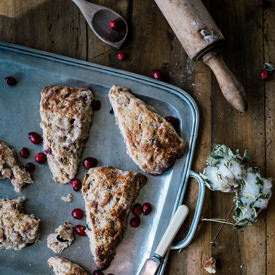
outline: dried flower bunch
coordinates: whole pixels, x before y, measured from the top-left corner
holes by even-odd
[[[249,167],[247,162],[249,158],[246,150],[242,157],[237,149],[235,155],[231,149],[224,145],[216,145],[211,153],[206,160],[207,166],[201,175],[204,180],[206,186],[212,191],[231,192],[235,192],[234,200],[235,204],[235,209],[233,217],[235,223],[235,227],[242,228],[251,225],[257,221],[257,217],[261,210],[267,207],[269,200],[271,196],[272,180],[270,179],[263,178],[260,169],[256,167]]]

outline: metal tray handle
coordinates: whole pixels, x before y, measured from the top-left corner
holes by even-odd
[[[171,249],[175,250],[176,249],[182,249],[188,246],[192,240],[196,231],[197,227],[199,223],[203,206],[204,202],[205,192],[205,186],[203,180],[198,173],[195,172],[191,170],[189,176],[190,177],[196,179],[199,185],[199,187],[198,198],[194,215],[192,223],[188,232],[186,236],[183,240],[171,247]]]

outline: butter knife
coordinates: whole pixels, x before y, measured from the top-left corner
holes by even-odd
[[[139,274],[140,275],[155,275],[167,251],[170,247],[172,243],[172,242],[180,228],[186,218],[189,211],[188,207],[184,205],[180,205],[177,209],[168,226],[158,246],[157,247],[153,256],[146,260],[145,264],[144,264],[142,269]]]

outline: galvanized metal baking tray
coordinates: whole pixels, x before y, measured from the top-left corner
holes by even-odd
[[[27,147],[32,151],[29,160],[22,160],[23,164],[33,160],[34,154],[43,150],[41,146],[31,144],[28,138],[28,132],[35,131],[41,133],[39,125],[40,119],[39,111],[40,91],[46,86],[59,84],[80,87],[91,87],[97,99],[101,101],[102,107],[99,111],[95,112],[90,130],[89,138],[82,157],[92,156],[98,159],[100,165],[110,165],[122,169],[140,171],[127,154],[123,140],[115,123],[114,117],[110,112],[111,107],[108,100],[107,94],[110,87],[114,84],[130,87],[135,94],[156,108],[162,116],[172,115],[180,118],[180,133],[188,143],[184,157],[178,160],[172,168],[160,176],[148,176],[148,184],[143,187],[136,201],[142,203],[148,201],[153,205],[154,211],[148,216],[142,216],[141,226],[135,229],[129,226],[110,266],[105,272],[123,275],[130,275],[137,274],[144,262],[154,251],[177,206],[182,203],[187,183],[188,177],[194,177],[198,180],[200,188],[195,215],[189,232],[184,240],[173,248],[182,248],[189,244],[195,232],[201,212],[204,196],[204,186],[198,175],[190,170],[198,130],[199,116],[197,107],[193,99],[184,91],[174,86],[139,75],[90,63],[23,47],[5,43],[0,43],[0,139],[12,145],[17,152],[23,147]],[[0,251],[0,274],[52,274],[46,263],[48,258],[55,254],[47,248],[46,241],[47,235],[65,221],[71,221],[74,225],[79,224],[85,225],[85,219],[78,221],[71,218],[71,212],[75,207],[84,209],[84,203],[81,193],[73,191],[70,184],[60,185],[52,181],[50,172],[47,165],[37,165],[33,175],[35,183],[23,189],[21,193],[17,194],[8,180],[1,181],[0,188],[0,197],[13,198],[24,195],[27,199],[25,206],[28,213],[33,213],[41,218],[41,238],[40,242],[30,247],[26,247],[20,251]],[[61,255],[81,265],[92,273],[95,267],[90,251],[87,237],[76,236],[76,240],[71,247],[65,250]],[[4,79],[9,74],[17,78],[18,84],[12,87],[6,85]],[[73,203],[65,203],[59,198],[69,192],[73,193]],[[81,164],[77,177],[82,179],[85,173],[84,169]],[[164,274],[165,260],[158,274]]]

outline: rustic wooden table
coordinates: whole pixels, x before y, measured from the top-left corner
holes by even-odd
[[[257,7],[257,0],[232,0],[228,1],[212,0],[204,1],[226,38],[224,49],[225,60],[244,85],[248,95],[249,109],[244,115],[234,111],[222,97],[215,79],[208,68],[200,62],[194,63],[188,59],[184,51],[153,0],[96,0],[92,2],[108,6],[125,16],[130,25],[129,39],[122,49],[127,55],[127,60],[119,61],[116,56],[119,50],[110,48],[97,39],[87,26],[84,19],[75,5],[69,0],[0,0],[0,40],[18,44],[129,71],[151,76],[151,70],[157,68],[165,74],[165,81],[184,89],[194,97],[200,109],[200,130],[193,167],[194,171],[202,171],[206,157],[209,153],[212,145],[216,143],[223,143],[233,148],[248,149],[254,164],[262,168],[268,177],[275,177],[275,138],[275,95],[275,73],[266,81],[259,79],[259,73],[265,61],[275,62],[275,4],[270,0],[270,6],[264,9]],[[219,226],[205,222],[201,224],[192,244],[182,252],[171,252],[166,274],[206,274],[202,267],[205,258],[211,254],[218,259],[218,274],[245,274],[250,275],[275,274],[275,199],[272,198],[268,211],[263,212],[256,224],[243,230],[234,230],[229,226],[225,227],[214,248],[208,244]],[[232,196],[207,191],[203,216],[224,218],[232,203]],[[184,202],[194,209],[197,192],[197,185],[193,182]],[[178,235],[177,239],[182,239],[187,229],[186,225]]]

